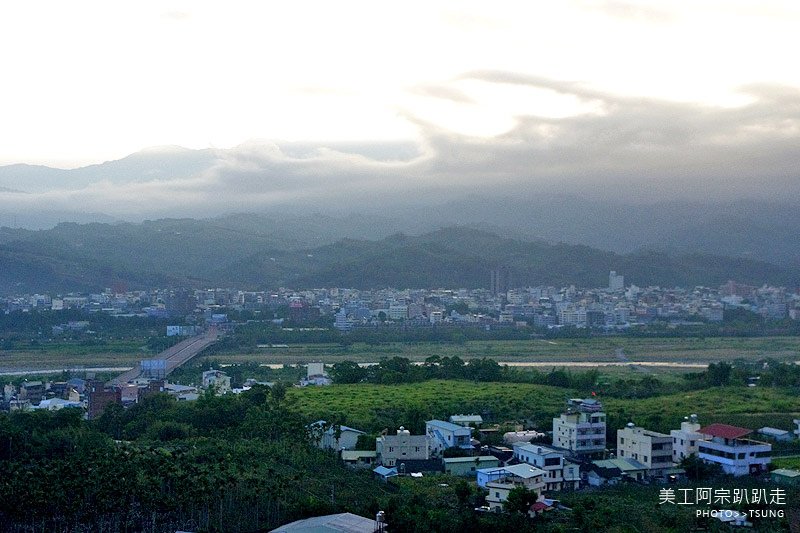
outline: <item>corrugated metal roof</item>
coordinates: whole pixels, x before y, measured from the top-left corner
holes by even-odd
[[[471,431],[469,428],[455,424],[446,421],[438,420],[432,420],[426,422],[426,424],[453,432],[466,430]]]
[[[782,476],[794,478],[795,477],[800,477],[800,471],[796,470],[786,469],[776,469],[770,473]]]
[[[341,513],[339,514],[329,515],[310,518],[290,523],[273,530],[275,532],[282,532],[287,531],[313,533],[335,532],[350,533],[373,533],[376,528],[376,524],[374,520],[363,517],[350,513]]]
[[[445,464],[456,463],[468,463],[470,462],[475,463],[476,459],[480,462],[493,461],[498,461],[500,460],[493,456],[482,456],[476,457],[464,457],[444,458],[443,461]]]

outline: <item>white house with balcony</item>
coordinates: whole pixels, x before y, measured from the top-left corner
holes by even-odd
[[[578,489],[580,482],[580,476],[579,465],[566,460],[564,452],[543,446],[529,443],[516,443],[514,447],[514,456],[518,461],[529,464],[545,471],[544,480],[546,491],[558,491],[564,489]]]
[[[567,402],[567,410],[558,417],[553,419],[553,429],[552,446],[563,448],[579,454],[590,454],[604,451],[606,446],[606,415],[602,410],[602,404],[596,399],[572,399]]]
[[[712,424],[698,430],[704,436],[698,443],[698,455],[700,459],[708,463],[720,465],[725,473],[737,476],[767,472],[771,461],[772,446],[767,443],[746,438],[752,431],[748,429],[724,424]]]
[[[477,471],[477,479],[478,485],[488,490],[486,501],[491,510],[497,512],[502,511],[504,503],[512,489],[520,486],[533,491],[540,497],[546,485],[544,479],[546,472],[529,464],[523,463],[504,467],[482,469]]]
[[[426,422],[426,434],[431,444],[431,449],[434,454],[441,454],[445,449],[454,448],[469,450],[473,448],[471,441],[472,430],[468,427],[463,426],[440,420],[431,420]]]
[[[673,466],[672,461],[672,436],[648,430],[630,423],[625,428],[617,430],[617,454],[619,458],[632,459],[641,463],[646,467],[648,476],[657,478],[664,477]]]

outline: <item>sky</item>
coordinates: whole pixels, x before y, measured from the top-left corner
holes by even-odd
[[[575,188],[619,184],[636,195],[647,189],[718,193],[776,194],[797,182],[795,167],[800,153],[800,69],[795,68],[800,9],[796,2],[679,1],[447,2],[267,2],[145,1],[125,3],[44,1],[0,3],[0,73],[0,164],[27,163],[69,168],[118,159],[147,147],[168,146],[218,150],[219,163],[202,174],[124,185],[106,182],[65,195],[61,192],[23,199],[0,190],[0,207],[60,202],[101,211],[109,199],[128,203],[130,212],[155,203],[167,207],[175,191],[192,191],[187,201],[199,204],[220,198],[254,205],[353,190],[393,189],[442,191],[452,187],[474,188],[482,184],[536,187],[557,183]],[[416,157],[381,162],[363,154],[341,153],[335,146],[344,141],[381,144],[412,143],[418,147]],[[321,147],[309,157],[288,156],[280,146],[300,142]]]

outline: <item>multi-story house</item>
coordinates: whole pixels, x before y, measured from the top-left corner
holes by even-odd
[[[546,491],[558,491],[564,489],[578,489],[580,482],[579,466],[566,460],[564,452],[540,445],[525,443],[514,444],[514,458],[521,462],[528,464],[545,471],[544,480]]]
[[[472,450],[471,438],[472,432],[471,428],[440,420],[432,420],[426,422],[426,432],[427,436],[430,441],[432,450],[434,454],[441,454],[445,449],[452,448],[458,448],[468,450]]]
[[[546,472],[529,464],[523,463],[504,467],[480,469],[477,473],[477,481],[478,485],[488,490],[489,494],[486,497],[486,501],[491,510],[497,512],[501,511],[510,491],[519,486],[535,492],[540,497],[546,485],[545,480]]]
[[[606,416],[602,409],[602,405],[598,400],[590,399],[570,399],[568,403],[567,410],[558,417],[553,419],[553,429],[552,446],[564,448],[579,454],[589,454],[604,451],[606,446]]]
[[[692,455],[696,455],[698,451],[698,441],[704,437],[699,431],[701,427],[695,414],[683,419],[680,430],[671,430],[670,435],[672,438],[672,461],[676,464],[680,463],[683,459]]]
[[[672,468],[672,436],[647,430],[630,423],[625,428],[617,430],[617,455],[621,458],[632,459],[641,463],[648,468],[647,476],[661,478]]]
[[[427,435],[413,435],[407,430],[401,426],[395,435],[384,435],[376,439],[376,444],[377,462],[382,465],[388,467],[393,467],[402,462],[408,460],[426,460],[430,458],[430,450]]]
[[[725,473],[737,476],[767,472],[771,459],[771,452],[772,448],[770,444],[745,438],[752,430],[724,424],[712,424],[698,430],[704,436],[698,443],[698,457],[706,462],[720,465]]]

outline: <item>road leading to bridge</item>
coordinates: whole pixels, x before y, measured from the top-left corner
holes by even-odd
[[[205,334],[187,339],[167,349],[151,360],[164,360],[166,365],[165,374],[166,375],[185,363],[216,341],[219,335],[218,331],[216,327],[210,327]],[[121,385],[143,376],[141,364],[128,371],[121,374],[112,380],[109,384],[114,385]]]

